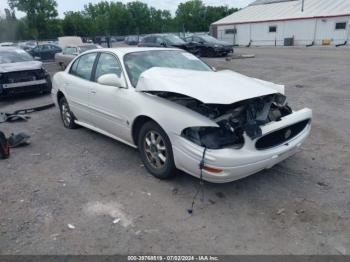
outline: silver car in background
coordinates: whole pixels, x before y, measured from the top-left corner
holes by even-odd
[[[67,66],[74,58],[80,54],[89,50],[97,49],[102,48],[100,45],[90,44],[83,44],[85,45],[73,46],[68,46],[64,48],[63,49],[61,53],[59,53],[55,54],[55,62],[64,70]]]
[[[245,76],[232,71],[216,71],[195,56],[183,50],[171,48],[119,48],[117,49],[103,49],[88,51],[75,58],[65,71],[57,73],[53,79],[53,100],[59,108],[64,126],[71,129],[80,125],[88,128],[139,149],[140,155],[147,170],[157,178],[169,178],[179,169],[192,175],[211,182],[222,183],[236,180],[273,166],[296,153],[310,132],[311,126],[312,111],[307,108],[294,112],[287,103],[284,94],[284,86]]]

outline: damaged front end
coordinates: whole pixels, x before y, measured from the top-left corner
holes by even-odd
[[[216,123],[219,127],[189,127],[183,130],[181,135],[196,144],[204,147],[210,149],[233,148],[238,149],[243,147],[244,143],[244,133],[253,140],[262,137],[262,132],[261,126],[274,121],[280,121],[282,117],[292,114],[292,111],[286,102],[286,97],[281,94],[273,94],[255,98],[249,99],[228,105],[218,104],[205,104],[193,98],[179,94],[164,92],[155,92],[156,95],[186,107],[207,117]]]

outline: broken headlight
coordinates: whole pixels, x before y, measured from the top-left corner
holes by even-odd
[[[220,127],[190,127],[182,130],[182,136],[194,143],[200,146],[205,147],[209,149],[219,149],[227,147],[233,147],[237,149],[241,148],[244,144],[243,131]]]

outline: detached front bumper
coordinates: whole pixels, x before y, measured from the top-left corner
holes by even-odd
[[[222,183],[234,181],[251,175],[265,169],[268,169],[280,162],[295,154],[309,135],[311,128],[311,121],[299,134],[282,144],[272,148],[264,150],[257,150],[255,146],[256,140],[252,140],[245,135],[245,143],[242,149],[238,149],[228,148],[216,150],[207,149],[205,157],[205,166],[223,170],[219,173],[213,173],[203,170],[203,179],[210,182],[217,183]],[[173,143],[173,152],[175,161],[177,168],[199,178],[200,174],[199,164],[202,158],[204,148],[195,144],[180,136],[175,136]],[[311,109],[303,109],[285,117],[280,122],[273,122],[261,127],[264,136],[278,130],[305,120],[313,118]]]

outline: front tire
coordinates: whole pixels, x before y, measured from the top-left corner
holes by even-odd
[[[70,110],[69,105],[65,97],[62,97],[59,101],[59,106],[62,120],[65,127],[69,129],[75,129],[79,126],[75,123],[75,118],[73,114]]]
[[[147,170],[154,176],[160,179],[167,179],[175,175],[176,169],[174,162],[172,148],[171,143],[167,135],[164,131],[159,125],[152,121],[151,121],[144,124],[141,129],[139,133],[138,141],[138,145],[141,158]]]

